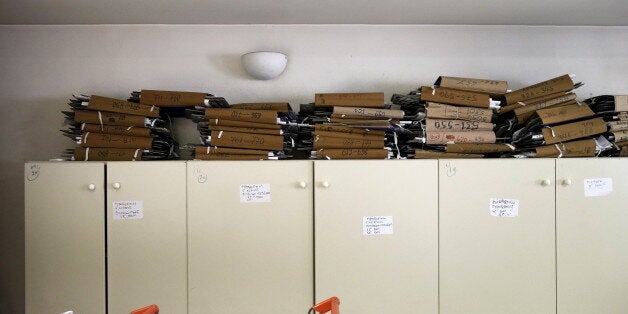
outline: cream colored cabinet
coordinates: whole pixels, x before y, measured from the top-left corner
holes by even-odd
[[[182,161],[156,161],[152,162],[107,162],[107,257],[108,279],[108,313],[129,313],[131,310],[155,303],[165,313],[186,313],[187,309],[186,183],[186,163]]]
[[[556,161],[557,190],[556,194],[557,238],[557,261],[558,313],[628,313],[628,169],[625,158],[597,158],[595,159],[560,159]]]
[[[332,296],[340,297],[342,311],[349,313],[374,314],[391,313],[401,314],[438,312],[438,262],[437,258],[438,194],[437,160],[362,161],[352,160],[348,161],[315,161],[315,293],[317,302]]]
[[[188,276],[189,312],[194,314],[289,313],[306,313],[313,301],[313,217],[312,161],[283,161],[279,162],[257,161],[240,162],[226,161],[190,161],[188,165],[188,253],[189,257]]]
[[[554,159],[516,160],[493,159],[488,160],[440,160],[439,165],[439,233],[440,292],[440,313],[556,313],[555,248]]]
[[[25,164],[25,308],[27,314],[58,313],[73,311],[78,314],[85,313],[105,313],[105,226],[103,205],[105,200],[104,185],[105,172],[103,163],[96,162],[78,163],[61,163],[39,162]]]

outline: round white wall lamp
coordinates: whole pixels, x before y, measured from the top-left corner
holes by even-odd
[[[282,74],[286,67],[288,59],[287,55],[279,52],[259,51],[257,52],[251,52],[244,54],[241,58],[243,66],[246,72],[253,77],[260,80],[267,80],[275,78]]]

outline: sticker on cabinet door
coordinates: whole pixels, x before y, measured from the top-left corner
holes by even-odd
[[[610,194],[613,190],[612,178],[595,178],[591,179],[584,179],[584,191],[585,197],[604,196]]]
[[[517,217],[519,209],[519,199],[491,198],[489,204],[489,208],[491,216],[500,217]]]
[[[241,184],[240,187],[240,203],[248,203],[271,202],[271,197],[270,184]]]
[[[114,220],[143,219],[143,201],[113,201],[113,216]]]
[[[393,216],[367,216],[363,218],[363,235],[388,235],[393,234]]]

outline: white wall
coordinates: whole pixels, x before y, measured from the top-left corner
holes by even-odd
[[[421,84],[431,84],[439,74],[508,80],[513,89],[571,72],[587,85],[577,91],[582,98],[605,93],[628,93],[628,27],[430,26],[304,25],[193,25],[0,26],[0,131],[0,170],[2,174],[0,236],[0,313],[22,313],[23,306],[23,163],[28,160],[45,160],[57,156],[63,149],[72,147],[71,142],[59,133],[63,120],[60,110],[67,109],[65,103],[73,92],[124,98],[134,89],[161,89],[211,92],[227,98],[230,102],[269,101],[287,101],[294,105],[313,101],[315,92],[384,91],[387,97],[396,92],[406,93]],[[254,50],[275,50],[286,52],[290,58],[287,72],[277,80],[257,82],[247,77],[240,66],[239,55]],[[186,125],[183,139],[193,140],[195,136],[192,125]]]

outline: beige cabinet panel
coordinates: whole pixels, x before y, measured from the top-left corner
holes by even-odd
[[[312,161],[250,161],[246,162],[218,161],[190,161],[188,165],[188,193],[189,313],[203,314],[282,313],[306,313],[313,300],[313,217]]]
[[[186,196],[186,164],[182,161],[153,161],[149,162],[107,162],[107,216],[108,280],[108,305],[109,313],[128,313],[132,310],[150,304],[157,304],[164,313],[186,313],[187,291]]]
[[[558,313],[606,313],[628,313],[628,158],[596,158],[594,159],[560,159],[556,161],[557,165],[556,177],[558,181],[556,190],[557,218],[557,255]]]
[[[517,160],[489,159],[483,160],[440,160],[439,165],[439,220],[440,312],[445,314],[454,313],[536,313],[555,313],[556,307],[555,254],[555,165],[553,159]]]
[[[315,293],[317,302],[332,296],[340,297],[342,312],[366,314],[393,313],[397,314],[438,313],[438,271],[437,267],[438,183],[437,160],[352,161],[315,161]]]
[[[105,313],[105,283],[104,176],[104,164],[95,162],[75,162],[69,163],[49,162],[27,163],[25,167],[25,240],[25,308],[27,314],[58,313],[72,310],[75,314],[94,313]]]

